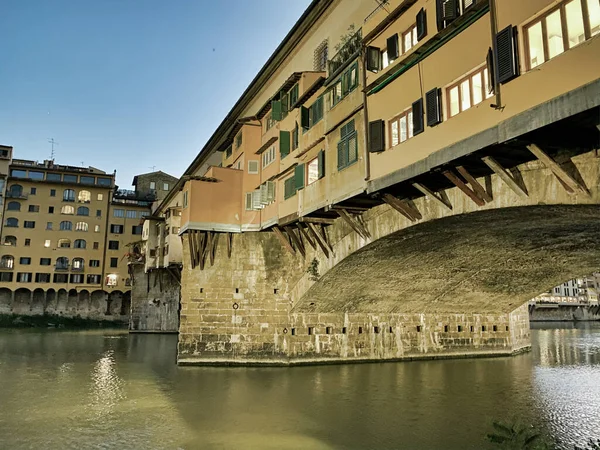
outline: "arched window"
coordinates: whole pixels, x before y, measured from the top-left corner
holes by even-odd
[[[16,246],[17,244],[17,238],[14,236],[5,236],[4,239],[4,245],[11,246]]]
[[[60,224],[60,230],[65,231],[71,231],[72,229],[72,222],[68,221],[62,221]]]
[[[73,248],[78,248],[85,249],[86,247],[86,241],[82,239],[76,239],[73,244]]]
[[[56,266],[54,267],[58,270],[64,270],[68,269],[69,265],[69,259],[66,257],[58,257],[56,261]]]
[[[73,206],[69,205],[63,205],[61,209],[61,214],[72,215],[75,213],[75,210]]]
[[[4,255],[0,260],[0,268],[3,269],[13,269],[14,267],[14,257],[9,255]]]
[[[18,227],[18,219],[14,218],[7,218],[5,224],[6,227]]]
[[[78,231],[83,231],[87,232],[88,230],[88,223],[84,222],[78,222],[77,221],[75,230]]]
[[[84,259],[82,258],[74,258],[72,261],[72,270],[84,271]]]
[[[9,191],[10,197],[21,197],[23,194],[23,189],[21,185],[16,184],[10,186]]]
[[[78,194],[78,201],[84,203],[89,203],[91,200],[91,194],[89,191],[85,190],[81,190]]]
[[[77,215],[80,216],[89,216],[89,208],[82,206],[81,206],[77,208]]]
[[[21,207],[21,205],[20,203],[15,201],[12,201],[7,203],[7,210],[16,211],[20,211]]]
[[[71,202],[75,201],[75,191],[72,189],[65,189],[63,193],[63,201],[71,201]]]
[[[58,243],[58,247],[61,248],[70,248],[71,246],[71,241],[68,239],[59,239]]]

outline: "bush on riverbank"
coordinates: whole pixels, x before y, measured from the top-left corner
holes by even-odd
[[[500,448],[514,450],[555,450],[559,447],[552,443],[538,430],[532,426],[526,426],[515,423],[510,423],[495,421],[492,424],[494,431],[486,436],[487,440]],[[572,450],[600,450],[600,439],[590,439],[586,445],[582,447],[575,445]]]
[[[0,328],[61,328],[76,329],[99,328],[124,328],[128,325],[120,321],[86,319],[79,316],[73,318],[46,314],[43,315],[29,316],[13,314],[0,314]]]

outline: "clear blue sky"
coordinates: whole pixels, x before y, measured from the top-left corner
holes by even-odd
[[[117,183],[123,188],[129,187],[134,175],[156,169],[180,176],[225,116],[243,91],[308,5],[311,0],[0,0],[0,144],[13,146],[15,158],[42,160],[50,156],[49,137],[60,143],[56,148],[55,162],[74,165],[92,165],[108,172],[117,171]]]

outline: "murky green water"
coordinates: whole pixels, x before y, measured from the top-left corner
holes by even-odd
[[[237,449],[255,448],[344,449],[487,449],[484,438],[492,420],[514,417],[540,426],[565,443],[582,442],[592,436],[600,437],[600,328],[589,326],[573,329],[534,330],[532,352],[511,358],[264,369],[250,368],[178,368],[175,364],[176,336],[128,335],[120,331],[0,331],[0,449],[71,449],[94,448],[129,449]]]

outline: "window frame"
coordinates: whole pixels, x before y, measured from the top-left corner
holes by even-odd
[[[320,179],[319,176],[319,158],[320,157],[316,156],[315,157],[307,162],[306,165],[305,178],[306,176],[305,182],[305,186],[308,186],[316,182]],[[309,176],[311,163],[316,165],[316,176],[314,180],[310,181]]]
[[[413,110],[411,106],[400,113],[388,121],[388,129],[389,127],[388,136],[388,140],[390,147],[390,149],[398,145],[407,141],[411,138],[414,137],[414,133],[412,131],[412,116]],[[400,122],[403,117],[406,117],[407,127],[407,136],[405,140],[401,140]],[[398,124],[398,142],[393,145],[392,127],[395,122],[399,123]]]
[[[447,118],[450,119],[476,106],[493,97],[493,93],[488,92],[490,86],[487,86],[488,80],[486,73],[488,69],[485,63],[484,64],[460,78],[455,82],[444,88],[444,100],[446,103],[446,110]],[[480,102],[476,104],[473,103],[473,79],[478,73],[481,74],[482,82],[482,97]],[[463,82],[469,80],[469,94],[470,104],[469,108],[463,109],[462,94],[460,86]],[[459,111],[453,115],[451,112],[451,108],[450,93],[453,88],[458,88],[458,101]]]

